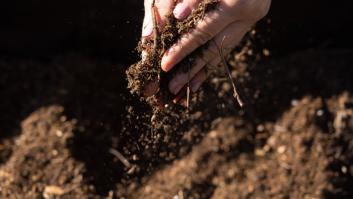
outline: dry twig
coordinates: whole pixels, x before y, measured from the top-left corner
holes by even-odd
[[[242,107],[244,106],[244,103],[239,94],[237,90],[237,88],[232,78],[231,73],[229,69],[229,67],[226,61],[224,56],[223,47],[224,41],[226,37],[224,36],[221,43],[221,47],[220,47],[214,42],[216,46],[218,49],[219,55],[221,58],[223,64],[226,71],[227,75],[229,81],[232,86],[233,90],[233,95],[234,97],[237,101],[241,108]]]
[[[131,168],[132,166],[130,162],[118,151],[112,148],[109,150],[109,152],[120,160],[127,168]]]
[[[190,64],[188,64],[188,76],[187,89],[186,94],[187,94],[186,98],[187,97],[186,101],[187,111],[189,112],[190,95]]]

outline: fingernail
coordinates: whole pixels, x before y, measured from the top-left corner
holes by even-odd
[[[186,3],[180,3],[178,4],[177,4],[173,12],[173,13],[175,17],[176,18],[180,20],[182,20],[186,18],[191,12],[190,8],[188,7]]]
[[[151,20],[147,17],[145,17],[143,24],[142,33],[142,37],[147,37],[151,35],[153,31],[153,25]]]
[[[161,67],[163,71],[167,72],[173,67],[170,64],[170,54],[174,52],[175,51],[173,47],[171,48],[167,51],[165,53],[162,58],[161,63]]]

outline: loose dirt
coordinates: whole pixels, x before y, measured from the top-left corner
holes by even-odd
[[[188,119],[181,119],[183,114],[168,115],[163,119],[174,122],[166,122],[158,132],[151,128],[150,107],[142,103],[136,98],[130,98],[120,77],[124,77],[124,71],[115,65],[92,60],[78,55],[68,55],[55,58],[48,62],[36,62],[28,60],[1,61],[1,96],[5,96],[0,105],[1,113],[0,181],[2,198],[160,198],[170,198],[176,196],[187,198],[303,198],[307,197],[324,198],[352,198],[353,171],[352,164],[353,145],[352,138],[353,120],[352,77],[353,52],[349,50],[332,50],[328,51],[305,51],[254,66],[233,62],[232,55],[229,61],[235,68],[233,75],[239,79],[252,108],[245,112],[234,105],[229,83],[224,77],[213,77],[196,98]],[[132,166],[128,169],[110,150],[119,151]]]
[[[260,54],[269,55],[265,49],[253,49],[248,39],[227,58],[232,70],[232,77],[237,79],[248,107],[244,109],[239,108],[233,98],[230,85],[220,67],[198,93],[193,95],[189,112],[177,106],[168,106],[165,111],[155,114],[152,107],[129,93],[131,89],[138,94],[149,81],[168,76],[160,71],[159,62],[161,53],[177,39],[177,35],[190,31],[195,24],[191,21],[177,22],[171,18],[168,24],[177,24],[161,30],[161,44],[157,58],[150,59],[147,68],[142,68],[142,61],[128,70],[129,83],[125,81],[126,73],[122,63],[111,63],[76,54],[65,54],[40,60],[8,58],[0,58],[0,198],[209,198],[353,198],[353,97],[353,49],[320,49],[300,51],[280,57],[265,59]],[[200,18],[209,10],[202,5],[196,12]],[[152,40],[147,42],[148,46],[143,48],[151,49]],[[176,34],[167,34],[170,29]]]

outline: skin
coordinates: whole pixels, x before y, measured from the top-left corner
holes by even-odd
[[[218,8],[206,14],[203,20],[197,24],[196,28],[189,33],[186,34],[164,54],[161,63],[162,70],[168,72],[182,60],[200,46],[211,40],[209,47],[203,53],[202,58],[198,58],[190,71],[190,86],[192,92],[196,92],[207,78],[206,65],[216,65],[222,60],[219,56],[217,46],[221,46],[222,41],[224,37],[223,49],[226,54],[236,46],[255,23],[266,15],[271,4],[271,0],[221,0]],[[155,5],[157,12],[157,22],[159,26],[163,27],[166,16],[173,14],[178,20],[182,20],[189,16],[193,9],[197,7],[201,0],[155,0]],[[147,38],[153,36],[153,24],[151,10],[152,0],[144,0],[145,10],[145,16],[143,24],[142,37]],[[184,73],[180,70],[174,78],[170,81],[168,85],[170,92],[176,95],[180,95],[180,91],[188,84],[188,73]],[[146,96],[153,95],[158,89],[158,82],[148,86],[145,91]]]

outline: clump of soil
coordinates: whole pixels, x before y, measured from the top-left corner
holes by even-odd
[[[87,186],[83,188],[83,180],[82,175],[85,171],[84,163],[75,161],[66,145],[68,140],[72,137],[76,121],[70,120],[63,114],[64,108],[57,105],[47,107],[44,107],[31,114],[27,119],[23,121],[21,125],[22,131],[21,135],[17,139],[13,148],[14,153],[4,166],[0,167],[1,196],[5,198],[48,198],[59,197],[63,195],[70,197],[77,197],[85,195],[84,189],[89,190]]]
[[[161,70],[161,59],[165,51],[169,49],[182,35],[192,30],[196,26],[198,22],[202,20],[206,13],[216,8],[220,0],[204,0],[199,5],[192,13],[189,17],[182,21],[178,21],[173,14],[168,16],[165,27],[161,28],[155,26],[154,34],[154,38],[140,41],[138,49],[140,54],[143,51],[147,52],[146,57],[134,64],[127,70],[128,86],[131,90],[131,92],[139,95],[143,95],[144,90],[149,83],[160,82],[161,87],[156,95],[161,102],[167,103],[172,96],[167,87],[167,83],[175,73],[175,69],[168,73]],[[179,64],[175,68],[182,68],[183,71],[188,71],[189,66],[193,64],[194,58],[199,52],[197,51],[187,57]]]
[[[274,198],[352,198],[353,170],[353,141],[352,137],[353,123],[352,72],[353,54],[352,50],[303,51],[253,67],[230,63],[236,69],[234,74],[246,86],[244,90],[253,102],[251,115],[234,106],[228,81],[221,77],[213,77],[210,82],[213,86],[205,85],[198,96],[198,103],[193,106],[188,118],[178,112],[168,115],[158,115],[151,119],[158,121],[158,131],[151,123],[150,107],[137,99],[131,100],[122,78],[124,71],[119,71],[115,64],[102,63],[80,56],[69,56],[55,59],[51,62],[40,63],[27,60],[0,61],[0,96],[7,96],[0,103],[0,118],[0,182],[1,188],[0,197],[35,198],[169,198],[175,196],[182,198],[257,198],[261,197]],[[119,152],[133,167],[127,168],[117,156],[111,153],[112,149]]]

